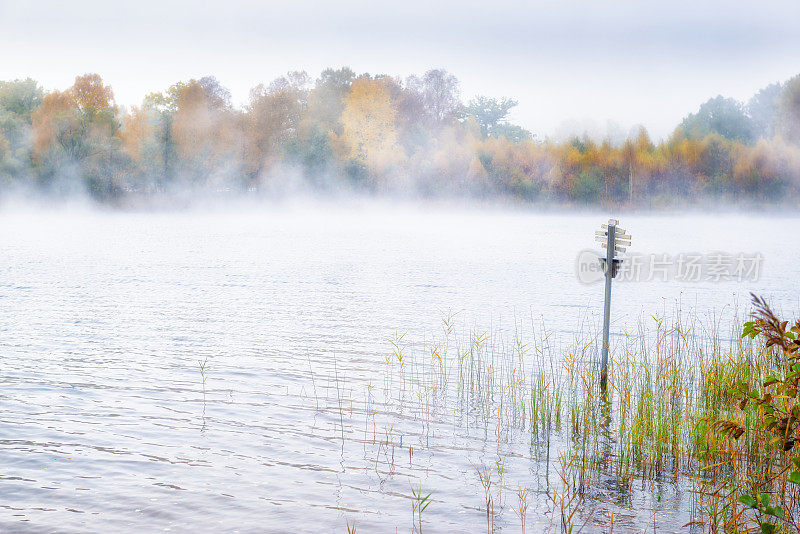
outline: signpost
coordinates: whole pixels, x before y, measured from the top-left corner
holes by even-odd
[[[608,224],[601,225],[601,230],[595,232],[595,240],[601,242],[606,250],[606,258],[600,258],[605,277],[604,312],[600,386],[602,395],[606,393],[607,387],[607,375],[609,340],[611,294],[611,286],[612,278],[616,277],[622,260],[616,257],[618,253],[625,252],[627,247],[631,245],[631,236],[623,229],[618,227],[618,220],[609,218]]]

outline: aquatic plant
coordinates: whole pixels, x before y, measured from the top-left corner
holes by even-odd
[[[520,519],[521,525],[521,530],[522,534],[525,534],[526,526],[527,509],[529,504],[528,502],[529,492],[528,488],[524,486],[520,486],[517,491],[517,495],[518,501],[517,507],[515,511],[518,515]]]
[[[422,534],[422,514],[432,502],[431,500],[432,492],[430,492],[424,496],[421,486],[416,489],[411,488],[412,495],[411,499],[412,503],[412,532],[415,531],[415,524],[414,520],[416,516],[418,528],[416,531],[420,534]]]
[[[207,362],[208,358],[207,357],[202,361],[198,361],[199,369],[201,374],[203,389],[204,393],[205,391],[205,386],[207,378],[206,375]]]
[[[493,468],[489,466],[483,465],[479,468],[475,467],[477,473],[484,491],[485,510],[487,525],[487,533],[493,532],[494,528],[494,502],[491,489],[492,487],[492,480]]]
[[[797,400],[800,381],[800,319],[788,328],[788,321],[781,321],[765,300],[753,295],[753,320],[745,323],[742,337],[763,338],[763,354],[768,354],[756,371],[738,379],[726,392],[736,401],[740,417],[718,418],[711,423],[711,427],[724,436],[730,437],[735,443],[749,433],[752,454],[747,479],[733,477],[728,484],[733,490],[731,494],[741,493],[737,501],[753,513],[743,515],[757,524],[762,533],[769,534],[776,532],[797,531],[798,489],[800,482],[800,455],[791,454],[800,440],[800,405]],[[731,454],[730,462],[736,461],[735,454]],[[784,504],[771,504],[774,499]],[[752,422],[747,424],[748,415]]]
[[[765,393],[772,389],[771,402],[776,403],[775,428],[786,429],[781,420],[787,416],[794,426],[792,404],[775,391],[795,378],[793,367],[776,375],[778,348],[759,345],[754,337],[721,331],[718,322],[678,313],[672,318],[644,316],[634,330],[615,337],[610,359],[607,395],[599,395],[599,375],[594,357],[597,344],[592,331],[577,333],[572,341],[556,341],[545,329],[532,325],[533,339],[523,341],[518,329],[511,338],[493,330],[458,331],[452,317],[445,317],[438,335],[418,343],[400,330],[390,341],[382,376],[364,376],[357,386],[342,376],[335,357],[331,362],[329,385],[324,396],[315,395],[315,403],[328,410],[343,441],[357,432],[380,480],[395,476],[404,466],[414,467],[419,446],[424,457],[443,421],[469,430],[480,429],[494,452],[473,462],[487,533],[503,522],[508,479],[518,488],[523,485],[518,461],[507,463],[502,444],[529,439],[531,460],[544,465],[542,484],[534,494],[526,480],[523,493],[519,488],[512,507],[526,529],[524,515],[532,495],[546,493],[553,513],[552,529],[568,532],[589,520],[587,505],[600,480],[613,484],[622,506],[631,506],[635,484],[643,490],[671,480],[692,487],[687,510],[692,528],[713,532],[738,531],[757,523],[775,523],[778,533],[797,516],[797,493],[790,481],[791,469],[784,474],[790,499],[784,501],[781,478],[758,490],[766,472],[776,475],[782,452],[769,443],[778,435],[766,434],[762,425]],[[591,518],[611,529],[617,509],[610,506]],[[741,407],[737,386],[746,381],[748,401]],[[411,504],[415,530],[421,529],[416,505]],[[755,508],[740,500],[745,494],[754,497]],[[407,421],[419,429],[409,437]],[[318,389],[322,370],[314,369]],[[777,505],[786,513],[782,520]]]

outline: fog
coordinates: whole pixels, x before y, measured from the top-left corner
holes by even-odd
[[[800,521],[798,458],[789,453],[800,441],[800,377],[799,264],[792,233],[800,222],[800,37],[797,2],[612,1],[384,2],[143,1],[0,2],[0,336],[0,532],[131,532],[387,532],[580,532],[792,531]]]
[[[116,103],[114,90],[97,73],[78,76],[69,88],[46,92],[32,79],[0,81],[0,196],[59,198],[86,196],[101,204],[120,207],[182,205],[243,197],[273,200],[295,196],[328,198],[369,197],[404,199],[466,199],[552,208],[680,209],[711,205],[791,205],[800,192],[800,76],[766,86],[745,102],[719,96],[711,98],[681,121],[667,140],[655,142],[643,126],[626,131],[617,124],[576,123],[552,138],[539,138],[508,118],[519,102],[509,96],[463,98],[459,78],[442,68],[404,78],[355,72],[345,67],[326,69],[315,77],[298,70],[252,88],[247,105],[234,106],[230,91],[213,75],[181,81],[150,95],[138,106],[126,108]],[[566,133],[574,128],[584,131],[579,136]]]

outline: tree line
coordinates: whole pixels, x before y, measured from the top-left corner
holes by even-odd
[[[655,144],[643,127],[623,141],[595,141],[585,134],[560,142],[534,138],[529,131],[507,120],[517,101],[479,96],[463,103],[457,78],[441,68],[404,79],[383,75],[355,74],[350,68],[327,69],[314,81],[304,72],[293,72],[251,90],[246,106],[232,106],[230,92],[213,77],[188,80],[147,96],[141,104],[127,109],[116,105],[113,92],[96,73],[78,76],[70,88],[46,92],[33,80],[0,81],[0,193],[22,188],[55,195],[82,191],[107,202],[187,190],[217,194],[233,192],[278,193],[301,187],[323,192],[349,191],[430,196],[503,196],[528,202],[618,205],[675,205],[706,199],[767,202],[797,198],[800,191],[800,76],[762,89],[746,103],[719,96],[708,100],[681,122],[667,139]]]

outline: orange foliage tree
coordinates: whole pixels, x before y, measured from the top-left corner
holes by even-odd
[[[54,91],[45,95],[40,107],[31,115],[34,135],[33,155],[43,169],[43,176],[50,181],[57,179],[57,174],[64,169],[75,169],[85,181],[90,191],[98,196],[105,197],[118,194],[121,189],[118,157],[120,124],[117,118],[117,109],[111,88],[104,85],[100,76],[96,74],[87,74],[76,78],[73,86],[62,92]]]

